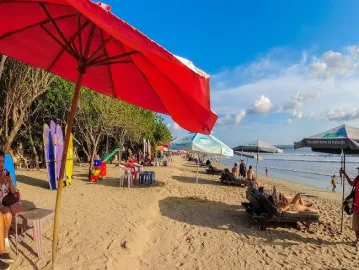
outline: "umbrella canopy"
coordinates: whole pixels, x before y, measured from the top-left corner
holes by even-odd
[[[110,11],[110,7],[101,3],[96,4],[88,0],[20,0],[0,1],[1,16],[0,31],[0,54],[4,54],[31,65],[46,70],[76,83],[74,94],[67,125],[69,132],[66,134],[59,178],[63,180],[67,153],[74,117],[79,99],[81,86],[85,86],[101,93],[153,111],[170,115],[179,125],[188,130],[209,134],[218,116],[210,108],[209,76],[204,72],[196,67],[188,60],[175,56],[128,24],[115,16]],[[60,183],[57,192],[54,223],[52,263],[54,268],[56,257],[60,204],[63,185]]]
[[[346,125],[342,125],[335,128],[329,130],[325,132],[320,133],[304,139],[298,142],[294,143],[294,148],[297,149],[305,147],[309,147],[315,152],[319,152],[335,154],[344,154],[344,171],[345,169],[345,154],[359,154],[359,129],[357,128]],[[345,182],[343,179],[343,186],[342,199],[344,202],[345,186]],[[341,227],[341,233],[343,230],[343,216],[344,214],[342,206]]]
[[[283,150],[280,149],[270,144],[260,140],[256,140],[245,144],[243,145],[238,146],[232,149],[235,151],[251,152],[268,153],[283,153]]]
[[[207,135],[196,133],[197,134],[190,133],[181,138],[179,138],[171,142],[169,146],[171,150],[184,150],[188,152],[197,153],[202,153],[216,156],[233,157],[233,150],[225,144],[218,139],[212,135]]]
[[[343,150],[343,152],[347,154],[359,154],[359,129],[357,128],[346,125],[341,125],[341,126],[331,129],[325,132],[320,133],[304,139],[298,142],[294,143],[294,148],[297,149],[305,147],[309,147],[312,148],[312,151],[319,152],[337,154],[341,154]]]
[[[235,153],[236,155],[245,157],[254,159],[263,160],[263,157],[262,157],[258,155],[257,157],[257,153],[250,153],[246,152],[248,153],[238,151],[234,151],[234,155]]]
[[[74,82],[78,81],[78,69],[83,75],[80,81],[82,85],[99,92],[152,111],[170,115],[180,126],[190,131],[208,134],[212,129],[217,117],[210,107],[210,77],[203,71],[194,66],[191,62],[183,58],[175,56],[128,24],[111,13],[108,5],[94,3],[88,0],[31,0],[27,1],[19,0],[0,1],[1,16],[0,33],[0,54],[4,54],[31,65],[48,71]]]

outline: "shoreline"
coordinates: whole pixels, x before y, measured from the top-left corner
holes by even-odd
[[[268,177],[258,172],[258,178],[261,183],[266,183],[267,187],[271,188],[270,186],[278,185],[284,186],[288,189],[292,190],[292,193],[296,193],[303,192],[314,195],[320,198],[334,200],[342,202],[342,187],[339,183],[337,186],[336,192],[332,192],[330,189],[326,189],[312,185],[301,183],[295,182],[295,180],[281,178],[269,176]],[[231,171],[231,166],[228,165],[222,162],[215,161],[215,166],[222,169],[227,168]],[[347,193],[347,189],[346,191],[345,195]]]

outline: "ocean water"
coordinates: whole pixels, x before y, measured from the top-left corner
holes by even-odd
[[[284,154],[259,154],[264,159],[258,161],[258,174],[265,174],[265,168],[268,168],[269,175],[276,178],[300,183],[323,189],[331,189],[331,176],[335,174],[337,177],[337,191],[342,190],[341,180],[339,176],[339,171],[343,163],[343,157],[340,155],[336,155],[312,152],[310,149],[301,149],[297,150],[291,149],[284,149]],[[356,177],[357,171],[355,168],[359,167],[359,157],[347,155],[346,158],[346,171],[350,177]],[[223,160],[222,162],[231,167],[233,166],[234,162],[239,162],[239,160],[244,159],[248,167],[251,164],[255,170],[256,160],[251,159],[235,155],[232,159]],[[351,189],[351,188],[346,181],[345,186],[347,194]]]

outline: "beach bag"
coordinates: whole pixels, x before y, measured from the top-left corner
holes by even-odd
[[[18,196],[17,198],[14,194],[10,193],[4,197],[2,201],[2,205],[8,207],[18,202],[19,201]]]
[[[346,197],[343,203],[343,210],[347,213],[345,214],[352,215],[353,213],[353,206],[355,195],[355,191],[356,181],[353,186],[353,188],[349,196]]]

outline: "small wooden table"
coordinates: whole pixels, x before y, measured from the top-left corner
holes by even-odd
[[[18,256],[18,224],[21,224],[22,228],[26,230],[28,226],[32,227],[33,231],[33,237],[36,244],[38,258],[41,259],[43,255],[42,229],[42,222],[48,219],[53,218],[54,214],[54,210],[48,209],[35,208],[24,212],[18,213],[15,217],[15,231],[16,253]]]

